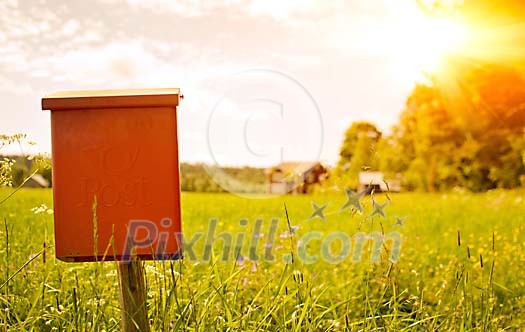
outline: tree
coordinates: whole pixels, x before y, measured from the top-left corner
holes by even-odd
[[[401,114],[399,123],[394,129],[390,145],[390,152],[396,156],[387,165],[383,164],[381,169],[387,172],[392,170],[404,173],[406,181],[405,185],[410,189],[420,189],[430,191],[434,191],[444,186],[448,187],[457,183],[457,177],[454,171],[455,156],[453,152],[459,148],[464,140],[464,138],[452,116],[444,107],[441,96],[437,90],[430,86],[419,84],[414,89],[407,101],[405,110]]]
[[[382,170],[404,172],[407,187],[413,189],[421,189],[429,191],[450,188],[457,185],[476,191],[482,191],[497,187],[512,188],[521,184],[525,173],[523,162],[523,131],[525,127],[525,81],[518,70],[501,65],[487,64],[472,66],[450,64],[448,70],[454,74],[455,82],[444,82],[435,77],[429,85],[417,85],[407,100],[406,107],[388,142],[388,149],[393,156],[388,164],[382,164]],[[449,88],[458,81],[461,88]]]
[[[355,153],[357,152],[356,148],[361,137],[362,141],[367,140],[374,142],[378,142],[380,139],[382,134],[376,127],[375,125],[369,122],[360,121],[352,123],[350,127],[346,130],[343,143],[341,147],[339,155],[340,159],[338,164],[343,168],[348,168],[349,164],[351,163]]]
[[[344,186],[357,187],[358,183],[358,173],[364,170],[377,170],[379,165],[378,160],[376,156],[377,146],[381,139],[382,134],[375,125],[369,122],[353,122],[346,132],[343,143],[339,154],[340,158],[338,164],[333,173],[331,181],[335,181]]]

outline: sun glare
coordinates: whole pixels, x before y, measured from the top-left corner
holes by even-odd
[[[468,29],[458,21],[442,17],[436,18],[428,16],[420,12],[416,12],[411,15],[407,15],[406,19],[402,20],[396,28],[395,33],[394,44],[392,48],[392,55],[397,73],[412,81],[421,79],[427,74],[433,74],[440,70],[440,66],[443,60],[446,56],[460,54],[468,38]]]
[[[419,55],[416,51],[414,56],[420,56],[421,70],[433,72],[438,69],[441,61],[445,56],[460,53],[462,44],[466,42],[466,30],[463,26],[456,22],[442,19],[429,20],[424,26],[417,29],[416,31],[419,42]]]

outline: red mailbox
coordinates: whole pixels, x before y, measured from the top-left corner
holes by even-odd
[[[51,111],[54,212],[56,257],[65,261],[126,260],[132,255],[144,259],[174,259],[179,257],[181,248],[178,242],[181,226],[180,196],[176,109],[179,103],[179,89],[146,89],[141,90],[76,91],[52,94],[42,99],[42,109]]]

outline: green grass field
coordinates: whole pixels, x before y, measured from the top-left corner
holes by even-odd
[[[263,252],[271,219],[279,218],[276,243],[271,249],[276,260],[251,262],[246,252],[232,253],[228,262],[219,261],[222,241],[217,241],[211,261],[202,261],[203,238],[194,247],[197,259],[186,258],[182,261],[145,263],[149,315],[153,331],[263,330],[268,331],[376,330],[401,331],[480,331],[515,330],[525,327],[525,216],[524,191],[494,191],[484,194],[453,193],[439,194],[390,194],[391,202],[386,208],[387,219],[376,216],[366,219],[372,210],[370,196],[363,199],[364,215],[338,209],[345,203],[345,193],[313,196],[285,196],[269,199],[249,199],[227,194],[183,194],[183,227],[187,240],[198,232],[204,232],[211,217],[219,219],[217,232],[246,233],[245,242],[249,241],[256,218],[264,221],[261,233],[265,233],[258,248]],[[54,259],[52,214],[35,212],[30,209],[44,204],[52,208],[52,195],[50,190],[22,190],[0,206],[1,227],[0,236],[0,331],[103,331],[121,330],[116,263],[65,263]],[[324,237],[335,231],[342,231],[348,234],[395,231],[403,235],[401,254],[396,263],[389,262],[387,242],[378,263],[370,263],[370,247],[364,251],[361,262],[352,262],[351,255],[335,265],[322,259],[342,250],[341,242],[334,241],[329,252],[321,252],[320,240],[311,241],[307,249],[308,255],[317,255],[318,262],[304,265],[293,250],[301,246],[302,235],[318,230]],[[327,203],[326,220],[308,218],[312,211],[311,200],[320,205]],[[288,237],[284,203],[288,208],[290,224],[299,227],[292,238]],[[388,200],[383,193],[374,197],[380,204]],[[407,216],[403,226],[395,225],[397,217]],[[291,251],[296,255],[293,263],[284,259]],[[248,219],[248,226],[239,225],[239,219]],[[2,189],[0,196],[5,196],[9,191]]]

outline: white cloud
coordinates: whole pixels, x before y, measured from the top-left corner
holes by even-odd
[[[183,15],[187,17],[196,16],[201,16],[211,12],[218,7],[229,5],[239,5],[243,0],[228,0],[224,1],[202,0],[198,1],[184,0],[177,1],[169,0],[152,0],[148,1],[136,0],[127,0],[129,5],[136,8],[145,9],[160,13],[167,11]]]
[[[28,68],[29,72],[43,73],[46,68],[51,79],[64,82],[77,82],[74,84],[88,86],[109,84],[118,84],[133,85],[141,82],[146,84],[150,75],[168,75],[164,70],[172,71],[167,64],[145,50],[144,46],[138,42],[117,42],[108,44],[104,46],[88,47],[66,51],[66,52],[38,58]]]
[[[78,21],[73,19],[70,19],[63,25],[62,30],[62,34],[65,36],[72,36],[76,34],[78,32],[80,25]]]
[[[187,0],[181,0],[177,1],[169,0],[152,0],[148,1],[136,0],[127,0],[130,6],[137,8],[150,10],[159,13],[168,11],[186,16],[202,16],[211,13],[219,8],[226,8],[235,9],[241,12],[254,16],[262,16],[271,17],[275,19],[282,19],[287,18],[295,14],[309,13],[313,13],[320,9],[322,5],[338,5],[342,1],[334,1],[331,3],[319,0],[290,0],[286,1],[278,0],[201,0],[197,1]]]
[[[2,77],[0,77],[0,92],[8,94],[12,94],[16,96],[25,96],[29,95],[33,93],[33,90],[29,84],[25,83],[16,82]]]
[[[248,6],[249,13],[255,16],[259,15],[264,16],[269,16],[278,19],[288,18],[291,14],[312,11],[315,7],[317,1],[311,0],[291,0],[287,1],[277,0],[251,0]]]

